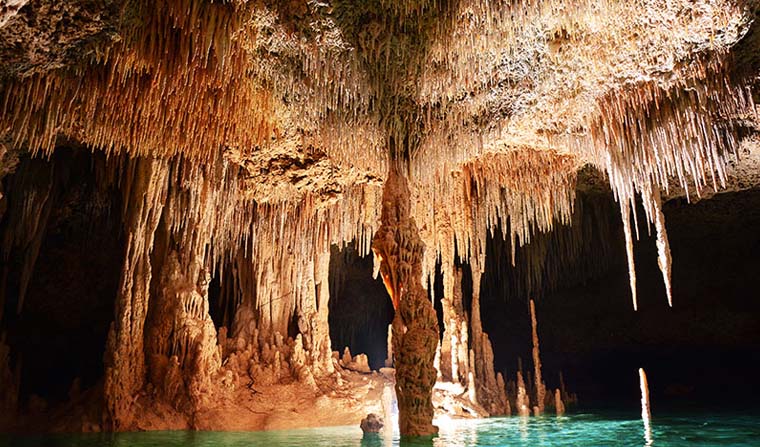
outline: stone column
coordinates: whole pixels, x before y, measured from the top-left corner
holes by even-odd
[[[424,248],[415,223],[410,214],[410,193],[406,178],[398,166],[392,166],[384,186],[381,225],[374,237],[372,246],[381,263],[380,272],[396,311],[392,332],[396,371],[396,387],[399,411],[399,428],[402,436],[419,436],[435,434],[438,430],[432,423],[434,412],[432,402],[432,390],[436,380],[436,371],[433,365],[439,334],[436,314],[421,281],[423,252]]]
[[[145,385],[144,328],[148,307],[151,278],[151,253],[155,234],[165,202],[167,185],[168,164],[163,160],[141,158],[129,163],[125,175],[125,232],[127,236],[125,258],[115,305],[115,319],[110,328],[106,349],[104,394],[105,406],[104,423],[110,429],[116,431],[129,429],[134,419],[133,403],[135,396]]]

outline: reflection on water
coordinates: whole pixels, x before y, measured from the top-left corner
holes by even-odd
[[[548,416],[525,418],[497,418],[475,421],[438,421],[441,430],[438,436],[424,439],[400,440],[397,434],[382,433],[364,438],[359,427],[342,427],[266,432],[240,433],[205,432],[161,432],[102,435],[95,434],[36,437],[0,437],[0,446],[29,447],[168,447],[177,446],[198,447],[287,446],[332,447],[448,446],[645,446],[663,447],[691,445],[710,447],[737,446],[757,446],[760,441],[760,415],[684,415],[654,416],[650,429],[646,431],[638,414],[623,414],[599,413],[595,414],[578,414],[561,417]]]

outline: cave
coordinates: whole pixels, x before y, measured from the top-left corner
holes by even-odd
[[[0,0],[0,444],[25,445],[212,445],[231,443],[273,445],[582,445],[750,444],[760,436],[757,403],[760,372],[760,276],[760,118],[759,4],[750,0],[606,2],[451,0],[126,0]]]

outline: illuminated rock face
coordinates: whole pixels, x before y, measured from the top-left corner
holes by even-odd
[[[439,336],[437,318],[431,302],[422,286],[422,259],[424,247],[418,233],[416,225],[410,215],[409,191],[406,179],[398,167],[392,167],[384,187],[381,225],[375,235],[372,246],[376,256],[380,259],[380,272],[396,311],[393,323],[393,352],[396,371],[396,388],[399,410],[399,428],[402,435],[414,436],[435,434],[438,430],[432,423],[433,415],[432,390],[436,380],[436,371],[433,365]]]
[[[125,200],[127,204],[126,226],[128,233],[127,249],[118,294],[116,298],[115,320],[108,335],[104,392],[106,403],[106,422],[110,428],[117,430],[131,427],[135,416],[134,397],[145,384],[144,331],[150,293],[150,285],[152,276],[150,255],[152,250],[155,232],[160,219],[167,187],[168,166],[162,161],[142,160],[134,165],[133,184]]]

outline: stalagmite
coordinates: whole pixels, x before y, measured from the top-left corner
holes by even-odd
[[[467,378],[467,383],[468,397],[470,401],[474,403],[478,403],[478,397],[476,381],[474,369],[473,367],[468,373]],[[469,362],[472,366],[474,363],[474,352],[470,348],[468,358],[469,358]]]
[[[651,410],[649,398],[649,391],[646,373],[643,368],[639,368],[639,373],[641,396],[641,412],[644,429],[646,445],[648,446],[652,444],[651,414]]]
[[[641,393],[641,413],[643,422],[646,430],[650,430],[651,414],[650,404],[649,397],[649,391],[646,373],[643,368],[639,368],[640,389]]]
[[[538,336],[537,327],[537,322],[534,302],[531,298],[530,303],[530,309],[532,332],[532,337],[533,347],[532,351],[534,367],[535,393],[536,399],[536,405],[538,409],[538,415],[543,414],[545,405],[546,390],[542,378]]]
[[[467,323],[464,313],[462,301],[462,268],[452,268],[452,273],[446,274],[453,276],[450,291],[450,296],[444,296],[442,300],[444,331],[441,343],[441,374],[443,380],[458,383],[466,381],[468,366],[468,355]]]
[[[436,372],[433,366],[438,337],[438,323],[434,310],[421,283],[422,273],[422,259],[424,248],[418,234],[416,225],[410,214],[409,191],[406,180],[399,166],[393,166],[390,171],[384,187],[381,225],[374,236],[372,248],[381,260],[380,272],[396,311],[393,323],[393,350],[396,369],[396,387],[399,410],[399,426],[401,435],[429,435],[437,432],[437,427],[433,426],[432,389],[436,379]]]
[[[565,414],[565,407],[563,403],[560,389],[555,389],[554,397],[556,413],[558,417]]]
[[[517,386],[516,407],[518,415],[524,417],[530,415],[530,410],[529,399],[525,387],[525,383],[523,378],[522,371],[518,368],[517,375]]]
[[[470,362],[470,368],[474,373],[478,402],[492,415],[506,415],[508,406],[504,389],[499,386],[493,364],[493,350],[488,335],[483,331],[480,310],[480,282],[482,273],[477,266],[473,264],[473,293],[470,318],[470,339],[473,347],[472,351],[473,355]]]
[[[330,254],[328,250],[317,255],[314,265],[314,284],[317,290],[314,301],[307,301],[310,294],[305,295],[306,303],[301,306],[299,325],[302,334],[308,337],[306,345],[310,353],[310,361],[317,373],[331,374],[334,370],[332,360],[332,351],[329,328],[329,301],[330,297],[329,284],[329,262]]]

